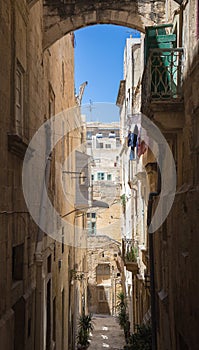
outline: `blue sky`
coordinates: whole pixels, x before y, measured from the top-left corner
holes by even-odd
[[[123,77],[123,54],[125,45],[125,41],[132,33],[133,37],[140,35],[139,33],[132,29],[114,25],[96,25],[77,30],[75,33],[75,40],[76,44],[75,49],[75,81],[76,93],[78,93],[80,84],[88,80],[88,84],[85,89],[82,101],[82,104],[89,104],[91,100],[94,108],[96,102],[107,102],[112,105],[115,105],[120,81]],[[112,106],[113,110],[116,108]]]

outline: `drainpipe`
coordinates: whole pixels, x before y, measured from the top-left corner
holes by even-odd
[[[157,350],[157,338],[156,329],[157,331],[156,322],[156,304],[155,300],[156,296],[155,289],[155,278],[154,271],[155,273],[154,262],[154,239],[153,241],[154,233],[150,231],[149,236],[149,250],[150,270],[150,284],[151,304],[151,311],[152,331],[152,350]],[[147,227],[151,226],[151,222],[153,203],[153,198],[158,196],[160,194],[161,190],[161,178],[160,169],[158,165],[158,170],[157,188],[156,192],[150,192],[149,196],[147,214]]]
[[[46,203],[45,202],[44,194],[45,188],[45,186],[47,190],[48,188],[50,176],[51,162],[51,156],[50,152],[51,144],[51,133],[50,126],[48,125],[46,125],[46,164],[43,182],[43,188],[41,196],[40,212],[39,221],[39,226],[37,236],[37,237],[36,255],[38,252],[41,253],[41,248],[39,245],[40,242],[42,242],[44,234],[40,227],[42,221],[46,220],[46,219],[43,213],[42,214],[42,209],[45,208]]]
[[[42,350],[45,346],[45,338],[44,315],[45,298],[44,300],[45,287],[43,272],[43,238],[44,234],[40,227],[38,228],[35,253],[36,269],[36,285],[37,283],[36,292],[35,300],[36,298],[35,309],[35,350]],[[50,153],[50,141],[51,137],[49,125],[46,128],[46,155],[47,159],[43,182],[43,190],[41,196],[40,212],[39,223],[46,218],[41,216],[42,210],[45,206],[44,191],[44,186],[48,187],[50,175],[51,162],[51,158],[48,154]]]

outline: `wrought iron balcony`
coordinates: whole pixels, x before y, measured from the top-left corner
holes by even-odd
[[[148,104],[153,102],[158,103],[162,103],[173,102],[171,103],[181,102],[183,97],[182,86],[183,79],[182,81],[183,73],[182,75],[183,65],[182,59],[183,57],[183,48],[168,48],[164,49],[156,48],[154,49],[150,49],[150,53],[145,70],[142,83],[143,88],[142,95],[142,105]]]

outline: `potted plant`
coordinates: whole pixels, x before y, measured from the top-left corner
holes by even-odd
[[[90,314],[86,315],[85,312],[84,308],[82,314],[79,318],[78,330],[77,341],[77,348],[82,350],[86,350],[89,346],[89,333],[94,329],[92,321],[92,315]]]
[[[142,324],[143,325],[137,325],[136,328],[136,332],[130,335],[128,343],[129,344],[124,347],[124,350],[152,350],[152,337],[151,326]]]
[[[123,329],[126,343],[128,343],[128,339],[130,335],[130,325],[129,318],[127,310],[127,305],[125,296],[123,292],[122,292],[117,295],[118,299],[119,299],[117,304],[118,318],[119,324],[122,329]]]
[[[138,252],[136,247],[131,247],[131,249],[127,252],[125,256],[124,263],[126,267],[127,270],[132,272],[134,275],[138,273],[138,267],[137,260]]]
[[[128,253],[127,251],[126,257],[126,260],[130,262],[137,262],[137,260],[138,252],[136,247],[131,247],[131,249]]]

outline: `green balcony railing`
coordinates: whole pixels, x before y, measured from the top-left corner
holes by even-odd
[[[154,101],[158,101],[177,102],[182,100],[183,95],[182,91],[183,63],[183,48],[168,48],[164,49],[156,48],[154,49],[150,49],[150,55],[149,55],[143,78],[143,97],[145,102]]]

